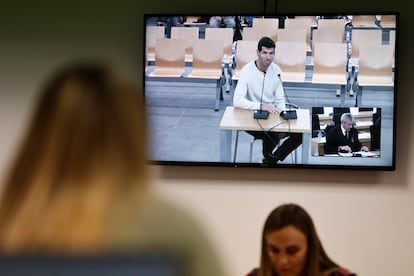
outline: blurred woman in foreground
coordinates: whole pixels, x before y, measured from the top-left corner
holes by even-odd
[[[128,254],[136,252],[165,252],[185,259],[187,276],[223,275],[217,256],[199,225],[183,210],[157,197],[151,189],[151,180],[148,172],[146,151],[149,146],[147,142],[143,97],[136,85],[101,64],[84,63],[67,66],[52,76],[42,92],[20,149],[3,186],[0,201],[0,253],[9,255],[33,254],[60,255],[77,255]]]

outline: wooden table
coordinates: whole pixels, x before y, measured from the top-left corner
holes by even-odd
[[[268,119],[259,121],[253,118],[253,110],[247,110],[238,108],[231,106],[227,106],[220,123],[220,162],[231,162],[232,140],[232,132],[241,130],[246,131],[269,131],[280,132],[303,133],[302,149],[302,163],[307,164],[310,153],[311,129],[310,110],[306,109],[297,109],[297,119],[286,121],[277,114],[270,114]]]

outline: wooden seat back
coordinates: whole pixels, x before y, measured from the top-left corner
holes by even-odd
[[[319,43],[315,45],[314,60],[312,82],[322,83],[341,84],[345,84],[346,82],[347,57],[347,45],[344,43]]]
[[[393,61],[394,63],[393,56],[394,47],[391,45],[380,45],[376,47],[361,47],[360,52],[359,58],[359,62],[358,81],[359,85],[381,86],[385,85],[386,86],[393,85],[392,75]]]
[[[283,81],[290,82],[304,82],[306,74],[306,59],[307,45],[305,41],[301,42],[279,41],[276,43],[275,62],[281,69],[283,71],[281,76]]]
[[[377,46],[382,44],[382,31],[378,29],[379,30],[373,29],[354,29],[353,31],[352,29],[351,39],[352,51],[351,58],[354,59],[358,59],[359,55],[360,48],[366,45],[373,47],[377,47]]]
[[[163,26],[146,26],[146,57],[147,61],[154,61],[155,59],[155,53],[156,39],[165,37],[165,27]]]
[[[173,77],[180,77],[184,74],[185,70],[185,40],[182,39],[162,38],[156,40],[155,57],[155,62],[154,71],[148,76]]]
[[[205,39],[208,40],[222,40],[223,44],[223,51],[226,56],[226,63],[228,63],[230,59],[230,58],[233,54],[233,32],[234,34],[233,28],[206,28],[205,31]]]
[[[334,29],[331,29],[327,28],[325,29],[317,29],[313,31],[313,37],[312,44],[323,43],[342,43],[343,41],[343,34]]]
[[[381,15],[379,16],[380,22],[380,26],[383,28],[395,28],[396,26],[396,15]]]
[[[308,46],[308,50],[310,50],[311,44],[311,33],[312,27],[316,27],[316,17],[311,18],[307,17],[296,17],[294,18],[287,18],[285,21],[285,29],[305,29],[306,31],[306,41]]]
[[[310,20],[311,24],[310,26],[313,27],[315,27],[316,29],[317,25],[317,16],[296,16],[292,19],[306,19]],[[290,19],[289,17],[288,19]]]
[[[278,29],[279,27],[279,19],[277,18],[270,18],[258,17],[254,17],[252,23],[252,27],[257,28],[263,28]]]
[[[353,27],[362,28],[369,28],[376,27],[376,16],[374,15],[353,15],[352,18],[351,22]]]
[[[317,30],[330,30],[337,33],[341,34],[342,39],[342,43],[344,41],[345,27],[346,23],[347,23],[344,18],[343,20],[342,18],[340,19],[319,19],[318,22]]]
[[[278,30],[266,28],[258,27],[247,27],[243,28],[243,34],[242,39],[245,40],[249,40],[258,42],[261,38],[265,36],[270,37],[273,41],[277,41],[277,34]]]
[[[279,29],[278,34],[277,41],[298,42],[303,42],[307,43],[307,33],[306,29],[302,28],[287,28],[283,29]]]
[[[201,74],[206,77],[216,78],[221,76],[222,72],[222,59],[223,53],[222,40],[211,40],[199,39],[194,42],[193,53],[193,63],[191,76],[196,76],[197,72]]]
[[[279,19],[277,18],[272,18],[254,17],[252,23],[252,27],[243,29],[243,40],[255,40],[257,41],[264,36],[268,36],[268,37],[272,38],[273,42],[277,40],[277,35],[279,28]],[[246,31],[245,33],[246,29],[248,29],[247,32]]]
[[[176,38],[183,39],[185,42],[185,58],[186,62],[192,62],[193,48],[194,41],[198,39],[199,37],[199,27],[180,27],[174,26],[172,27],[171,28],[171,38]]]

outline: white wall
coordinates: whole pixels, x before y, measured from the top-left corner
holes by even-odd
[[[413,178],[411,173],[406,184],[402,184],[396,173],[355,173],[359,176],[350,177],[350,182],[336,183],[336,177],[345,179],[356,172],[330,172],[322,171],[314,172],[290,170],[278,172],[274,171],[250,170],[248,180],[242,179],[245,174],[237,169],[229,169],[229,177],[234,177],[235,181],[216,177],[212,178],[202,174],[201,178],[175,177],[177,169],[181,169],[180,174],[185,175],[188,168],[174,168],[173,180],[169,174],[160,181],[158,188],[167,196],[188,207],[209,230],[221,253],[231,275],[243,275],[254,266],[258,264],[262,226],[267,215],[278,203],[295,202],[301,204],[311,213],[326,250],[336,261],[362,275],[414,275],[412,260],[414,221],[412,213],[414,206]],[[303,181],[276,180],[282,172],[288,178],[291,173],[303,174]],[[377,179],[373,182],[355,181],[359,178],[372,177]],[[273,175],[268,179],[259,176],[264,173]],[[328,180],[320,183],[318,179],[326,177],[330,173]],[[378,179],[396,177],[383,182]],[[221,175],[216,169],[213,174]],[[161,168],[162,172],[170,170]],[[261,179],[256,182],[255,177]]]
[[[363,275],[414,275],[412,256],[414,249],[414,170],[413,116],[411,112],[413,97],[411,86],[414,72],[410,67],[414,62],[412,51],[412,10],[401,0],[383,4],[372,1],[364,2],[353,0],[344,2],[291,0],[284,2],[280,0],[279,11],[284,12],[312,9],[316,11],[332,11],[345,10],[370,11],[374,2],[376,10],[401,10],[401,20],[398,98],[397,169],[393,172],[290,169],[271,170],[267,169],[196,167],[153,167],[157,180],[157,189],[167,197],[187,207],[205,226],[218,248],[229,275],[242,275],[258,264],[261,228],[266,216],[276,205],[286,202],[295,202],[304,206],[312,215],[326,250],[339,263]],[[73,1],[64,3],[42,0],[21,4],[5,0],[0,11],[0,176],[2,178],[23,130],[40,82],[59,64],[75,57],[103,57],[141,75],[140,66],[142,59],[142,13],[147,12],[158,12],[171,11],[171,2],[167,0],[155,0],[143,6],[135,1],[87,1]],[[216,12],[215,7],[225,11],[237,9],[241,12],[262,12],[262,1],[249,1],[231,0],[225,3],[217,0],[200,2],[201,7],[196,11],[191,1],[175,1],[175,11],[186,12]]]

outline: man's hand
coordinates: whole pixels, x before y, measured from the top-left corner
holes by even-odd
[[[352,150],[350,146],[346,145],[342,146],[339,146],[338,148],[338,152],[350,152],[348,153],[352,152]]]
[[[275,107],[274,105],[268,104],[263,104],[262,106],[262,110],[266,110],[267,111],[271,114],[276,114],[280,113],[280,110]]]
[[[361,149],[361,151],[368,152],[369,150],[370,149],[366,146],[362,146]]]

